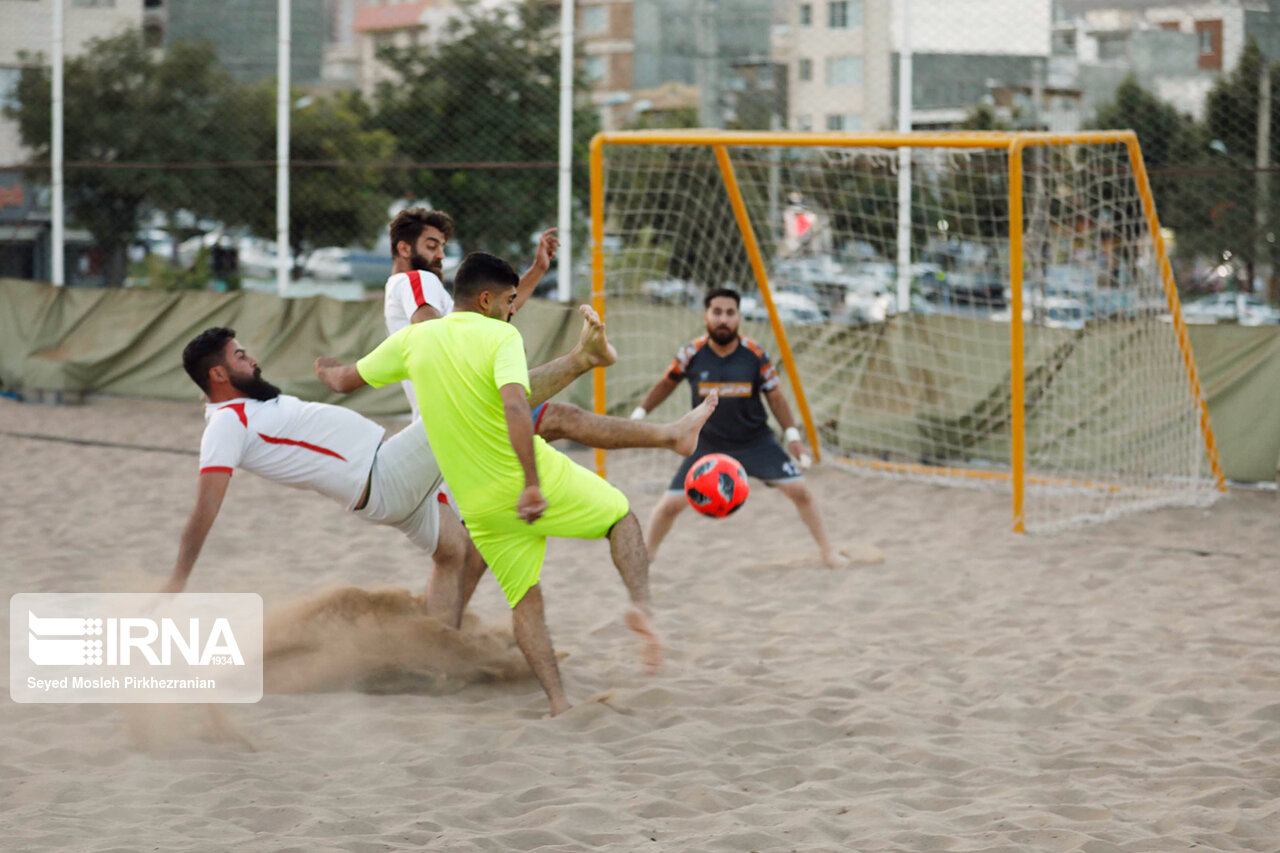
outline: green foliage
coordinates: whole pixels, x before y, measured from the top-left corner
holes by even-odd
[[[378,56],[397,73],[396,79],[379,86],[369,126],[396,135],[398,155],[407,162],[443,165],[416,166],[391,175],[391,194],[429,198],[435,207],[451,212],[468,247],[502,253],[528,251],[531,234],[555,223],[557,176],[555,165],[466,169],[444,164],[507,163],[554,160],[558,147],[559,115],[559,47],[547,34],[559,11],[548,4],[528,2],[512,7],[486,10],[474,5],[464,7],[462,16],[451,21],[444,39],[428,46],[383,50]],[[595,110],[583,104],[574,114],[574,161],[587,160],[589,142],[599,126]],[[585,209],[589,187],[585,169],[574,175],[577,206]],[[585,78],[575,84],[586,89]]]
[[[990,104],[981,103],[974,106],[968,113],[963,121],[958,125],[958,129],[963,130],[988,131],[1004,131],[1013,129],[1010,123],[999,118]]]
[[[137,32],[91,42],[87,52],[68,59],[64,71],[64,157],[68,164],[65,181],[66,200],[74,220],[90,231],[106,255],[107,284],[118,286],[124,281],[126,248],[146,210],[210,212],[223,186],[215,169],[111,168],[111,162],[165,163],[169,161],[200,162],[218,159],[224,137],[218,124],[219,106],[233,84],[207,45],[177,44],[163,53],[148,50]],[[51,102],[49,70],[38,63],[38,57],[26,55],[16,93],[17,107],[6,110],[17,122],[23,144],[33,150],[34,159],[48,159],[51,140]],[[79,165],[77,161],[92,161],[95,165]]]
[[[386,224],[386,210],[390,199],[382,187],[383,165],[392,159],[396,140],[385,130],[364,128],[358,103],[351,97],[295,99],[290,121],[290,158],[295,163],[290,172],[290,244],[299,264],[307,251],[324,246],[344,246],[355,242],[372,245]],[[276,93],[274,85],[269,83],[237,89],[222,105],[221,119],[234,160],[270,162],[276,157]],[[269,239],[275,236],[276,177],[274,167],[243,170],[238,176],[236,193],[221,194],[215,216],[225,222],[247,225],[257,236]]]

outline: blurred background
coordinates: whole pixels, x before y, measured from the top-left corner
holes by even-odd
[[[1139,134],[1190,322],[1280,323],[1276,203],[1269,179],[1280,157],[1280,118],[1272,105],[1280,51],[1280,2],[1241,0],[578,0],[574,14],[572,247],[573,297],[588,292],[586,145],[598,129],[703,127],[806,130],[951,129],[1077,130],[1132,127]],[[293,0],[291,8],[289,295],[327,294],[347,301],[379,296],[389,268],[386,222],[401,207],[419,203],[450,211],[459,225],[445,273],[471,248],[531,258],[536,233],[557,224],[557,157],[560,138],[560,6],[552,2]],[[277,0],[64,0],[66,281],[71,286],[275,291]],[[0,277],[50,279],[50,169],[52,0],[0,0]],[[832,246],[811,229],[822,216],[798,196],[764,224],[793,265],[876,292],[877,280],[891,288],[893,263],[868,246]],[[924,296],[942,275],[959,282],[982,271],[960,230],[939,222],[940,257],[913,270]],[[669,277],[649,284],[655,299],[682,299],[705,284]],[[899,103],[899,76],[905,51],[911,72],[910,104]],[[792,321],[829,307],[795,302]],[[551,271],[541,293],[555,295],[557,271]]]

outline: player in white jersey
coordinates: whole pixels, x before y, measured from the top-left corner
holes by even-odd
[[[182,533],[176,565],[163,592],[182,592],[223,501],[235,467],[290,486],[314,491],[333,499],[366,521],[395,527],[432,556],[435,564],[426,589],[428,613],[455,627],[485,566],[454,512],[440,512],[437,498],[442,478],[419,420],[383,442],[384,428],[343,406],[301,401],[263,379],[257,361],[239,344],[232,329],[211,327],[192,340],[183,352],[184,369],[207,395],[206,428],[202,439],[196,503]],[[530,401],[541,402],[593,367],[612,363],[614,357],[600,321],[590,309],[583,309],[585,323],[578,345],[571,353],[530,371]],[[667,425],[655,425],[653,433],[628,432],[642,446],[666,447],[686,455],[695,444],[711,408]]]
[[[442,271],[446,245],[453,235],[454,222],[446,212],[412,207],[397,212],[389,227],[392,250],[392,274],[386,282],[384,296],[384,318],[389,336],[410,324],[447,315],[453,310],[453,299],[443,283]],[[559,245],[554,229],[549,229],[541,235],[533,263],[520,279],[516,310],[527,300],[550,267]],[[410,381],[401,382],[415,418],[418,413],[418,402]]]
[[[447,243],[452,238],[454,227],[453,219],[446,212],[417,207],[400,210],[389,225],[394,270],[385,287],[384,314],[389,336],[408,325],[444,316],[453,310],[453,301],[440,278]],[[547,441],[566,438],[587,446],[610,449],[645,446],[645,437],[631,432],[628,422],[614,418],[602,417],[569,403],[547,402],[536,406],[531,403],[536,434]],[[555,258],[559,243],[554,227],[543,232],[540,236],[534,260],[519,280],[513,314],[528,300]],[[410,380],[400,382],[416,417],[418,403]]]

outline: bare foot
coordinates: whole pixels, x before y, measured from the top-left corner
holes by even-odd
[[[553,700],[551,704],[550,717],[554,717],[559,715],[570,709],[572,707],[566,700],[562,699],[557,702]]]
[[[617,361],[617,351],[608,340],[605,333],[605,325],[595,310],[590,306],[582,305],[579,310],[585,320],[580,336],[578,347],[581,356],[589,367],[608,367]]]
[[[873,565],[883,563],[885,558],[883,552],[871,545],[858,544],[843,547],[842,550],[829,552],[822,557],[824,564],[831,568],[845,568],[855,565]]]
[[[627,625],[634,632],[640,635],[643,645],[641,657],[646,669],[649,674],[657,674],[664,658],[664,650],[660,639],[649,615],[635,606],[627,610],[624,617]]]
[[[822,562],[829,568],[837,569],[850,567],[851,561],[841,552],[827,552],[822,555]]]
[[[672,450],[682,456],[687,456],[693,453],[697,446],[700,431],[718,405],[718,391],[713,390],[702,403],[670,426],[673,437]]]

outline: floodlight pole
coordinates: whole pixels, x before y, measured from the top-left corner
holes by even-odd
[[[291,272],[289,251],[290,183],[289,167],[290,111],[291,0],[278,0],[278,60],[277,83],[277,135],[276,272],[277,295],[284,298],[287,294]]]
[[[63,163],[64,159],[64,19],[63,0],[54,0],[52,23],[52,85],[51,102],[52,112],[51,145],[51,276],[54,286],[65,286],[65,219]]]
[[[911,201],[912,179],[911,148],[899,147],[898,194],[897,269],[897,309],[900,314],[910,311],[911,217]],[[912,51],[910,25],[910,0],[901,0],[901,42],[899,49],[898,126],[899,133],[909,133],[912,128]]]
[[[560,243],[557,259],[557,298],[564,303],[572,298],[572,193],[573,115],[574,28],[575,0],[562,0],[560,28],[561,49],[559,121],[559,172],[557,233]]]

